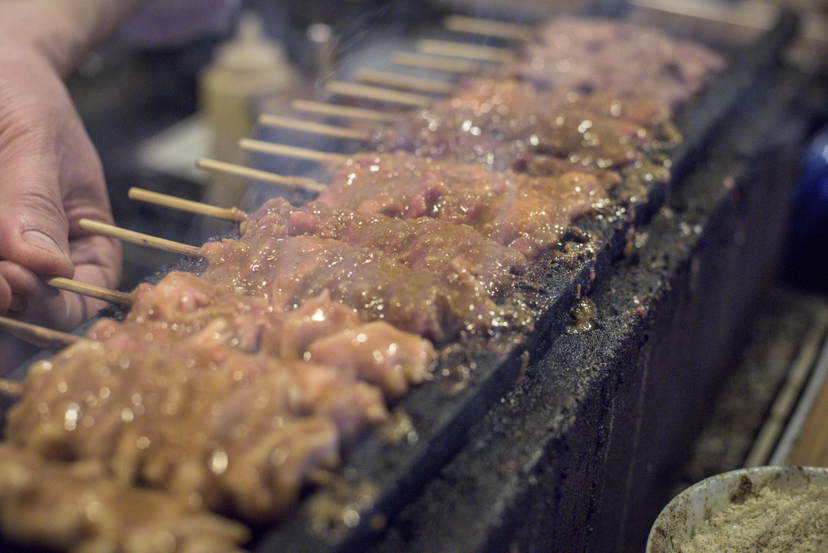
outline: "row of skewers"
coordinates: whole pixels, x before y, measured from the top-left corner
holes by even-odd
[[[367,150],[344,156],[246,138],[239,146],[257,153],[308,157],[324,164],[329,182],[201,160],[201,167],[319,193],[316,200],[298,208],[278,196],[250,215],[136,191],[133,196],[240,222],[240,236],[192,247],[85,222],[85,228],[208,260],[201,275],[175,271],[128,294],[84,288],[57,278],[50,283],[128,306],[124,320],[98,319],[83,337],[36,330],[37,336],[73,342],[55,355],[32,365],[22,385],[6,382],[7,391],[21,396],[7,414],[4,443],[0,447],[0,509],[3,535],[18,541],[69,551],[111,550],[136,551],[150,542],[160,551],[234,551],[250,538],[247,526],[269,526],[294,508],[307,484],[330,482],[346,445],[390,418],[389,406],[429,378],[443,347],[460,342],[483,344],[505,332],[529,332],[536,312],[510,293],[510,285],[540,256],[554,252],[571,221],[590,212],[611,209],[645,192],[648,183],[668,178],[669,162],[658,153],[678,140],[669,122],[675,110],[698,94],[725,62],[706,48],[621,22],[562,18],[537,29],[487,23],[489,32],[526,40],[517,62],[512,50],[469,47],[460,54],[496,62],[448,89],[426,81],[401,81],[420,92],[384,91],[350,83],[330,83],[332,94],[415,107],[402,112],[303,102],[294,107],[338,118],[359,116],[343,126],[263,115],[262,123],[358,140]],[[469,69],[468,61],[444,57],[446,63]]]

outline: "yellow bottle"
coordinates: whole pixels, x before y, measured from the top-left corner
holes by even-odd
[[[240,16],[236,34],[232,39],[218,47],[212,61],[203,71],[200,77],[200,107],[213,136],[211,152],[212,157],[221,161],[245,165],[248,160],[247,154],[238,147],[239,139],[249,136],[264,101],[270,106],[288,102],[298,81],[298,75],[288,61],[280,44],[265,35],[262,22],[257,14],[245,13]],[[246,189],[245,181],[239,178],[212,174],[205,195],[205,201],[218,205],[229,206],[239,205]]]

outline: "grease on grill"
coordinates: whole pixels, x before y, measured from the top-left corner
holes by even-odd
[[[595,303],[588,298],[583,298],[575,307],[572,312],[573,324],[569,327],[568,332],[572,334],[586,332],[592,330],[596,327],[595,319],[597,315],[597,309]]]
[[[349,482],[332,474],[330,480],[325,487],[318,492],[309,500],[308,509],[313,531],[320,533],[340,533],[356,526],[362,522],[364,514],[372,508],[378,496],[379,491],[376,485],[370,482]],[[371,516],[367,522],[373,527],[379,525],[384,525],[384,522],[375,516]]]
[[[395,409],[391,414],[389,418],[378,430],[378,432],[383,441],[392,444],[399,444],[403,442],[415,443],[419,437],[411,419],[405,411],[401,409]]]

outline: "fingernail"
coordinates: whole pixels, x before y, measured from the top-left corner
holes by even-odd
[[[12,294],[11,302],[9,308],[9,312],[20,312],[24,311],[27,306],[27,299],[25,296],[18,294]]]
[[[69,263],[68,257],[61,247],[50,237],[44,233],[36,230],[28,230],[23,232],[22,237],[24,241],[31,245],[63,258]]]

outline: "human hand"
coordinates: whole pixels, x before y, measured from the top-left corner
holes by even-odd
[[[84,218],[110,223],[112,219],[101,163],[59,74],[47,58],[34,48],[3,40],[0,36],[0,312],[22,320],[62,330],[71,329],[102,306],[98,301],[55,289],[45,284],[45,277],[60,276],[108,288],[115,287],[120,276],[121,255],[117,240],[88,233],[79,228],[79,221]]]

